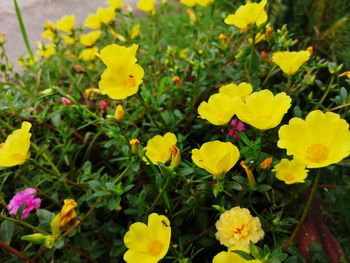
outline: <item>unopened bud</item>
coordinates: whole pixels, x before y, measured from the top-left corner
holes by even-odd
[[[129,143],[131,147],[131,151],[133,154],[137,154],[137,153],[139,149],[139,145],[140,143],[138,139],[131,139],[129,142]]]
[[[109,103],[107,101],[103,100],[101,102],[100,100],[99,107],[99,108],[101,112],[105,112],[109,106]]]
[[[267,26],[265,31],[266,39],[271,39],[272,37],[273,29],[269,26]]]
[[[270,166],[273,160],[272,157],[269,157],[265,159],[260,163],[260,168],[264,170],[268,169]]]
[[[312,55],[314,50],[313,46],[308,46],[306,50],[311,54],[309,55]]]
[[[174,145],[170,147],[171,155],[171,163],[170,165],[175,168],[179,166],[181,162],[181,152],[179,148],[175,145]]]
[[[114,116],[117,121],[119,121],[123,120],[125,112],[124,113],[124,109],[122,105],[117,105],[115,112],[115,115]]]
[[[45,243],[46,239],[46,235],[39,233],[34,233],[36,234],[26,235],[21,237],[21,240],[27,241],[33,244],[42,245]]]
[[[179,76],[175,76],[172,78],[172,82],[177,85],[181,85],[182,83],[182,81]]]

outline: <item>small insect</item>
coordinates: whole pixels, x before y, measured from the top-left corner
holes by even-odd
[[[162,219],[162,224],[166,227],[168,227],[168,224],[163,220]]]
[[[132,78],[133,78],[133,75],[130,75],[127,77]]]

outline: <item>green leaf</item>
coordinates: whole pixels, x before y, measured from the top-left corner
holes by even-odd
[[[12,239],[15,227],[15,223],[7,220],[4,220],[0,227],[0,239],[5,243],[8,245],[10,244]]]

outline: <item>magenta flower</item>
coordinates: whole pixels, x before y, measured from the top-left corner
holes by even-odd
[[[233,137],[238,140],[240,137],[237,131],[242,132],[246,131],[245,130],[245,126],[244,123],[239,120],[235,118],[231,122],[231,128],[228,129],[228,135],[232,137]]]
[[[32,210],[38,210],[41,204],[41,200],[40,198],[36,198],[36,189],[32,188],[27,188],[23,190],[15,194],[15,195],[11,200],[8,206],[9,212],[12,215],[16,215],[18,211],[18,210],[25,202],[25,207],[21,216],[21,220],[27,218]]]

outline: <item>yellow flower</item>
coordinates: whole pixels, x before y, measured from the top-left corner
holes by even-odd
[[[169,132],[164,135],[165,136],[157,135],[148,140],[147,144],[145,148],[146,151],[145,154],[152,163],[156,165],[159,163],[157,162],[165,163],[169,161],[171,157],[172,153],[172,149],[171,151],[172,146],[176,145],[177,141],[175,134]],[[148,162],[145,157],[144,161]]]
[[[203,144],[199,149],[192,149],[192,159],[195,164],[199,167],[205,170],[214,176],[219,176],[226,173],[235,165],[239,158],[240,154],[238,148],[230,142],[223,142],[217,140],[211,141]]]
[[[117,121],[119,121],[123,120],[125,112],[124,113],[124,109],[123,106],[119,104],[120,105],[117,105],[114,116]]]
[[[287,149],[287,155],[293,155],[294,158],[306,164],[306,168],[314,168],[325,167],[339,162],[350,154],[350,137],[349,124],[336,113],[328,112],[324,113],[318,110],[316,110],[311,112],[307,115],[305,120],[298,118],[293,118],[290,120],[288,125],[284,125],[280,128],[278,133],[279,135],[278,147]]]
[[[133,39],[134,39],[139,36],[140,32],[140,24],[136,24],[132,26],[131,31],[130,38]]]
[[[137,3],[137,8],[145,12],[153,12],[155,8],[155,0],[139,0]]]
[[[99,30],[94,30],[96,31],[92,31],[86,34],[81,35],[80,38],[80,43],[83,45],[88,47],[94,45],[96,41],[100,38],[101,34],[101,31]]]
[[[54,44],[52,43],[44,45],[45,44],[39,43],[38,44],[39,50],[37,51],[37,55],[45,58],[49,58],[55,54],[56,53],[56,49]]]
[[[46,29],[41,33],[41,37],[43,38],[51,41],[55,36],[54,30],[53,32],[51,29]]]
[[[196,0],[180,0],[181,3],[189,7],[193,7],[196,3]]]
[[[101,22],[98,14],[90,14],[85,20],[84,26],[92,29],[99,29],[101,26]]]
[[[236,10],[235,14],[231,14],[226,18],[224,22],[229,25],[232,25],[240,29],[247,29],[249,25],[254,24],[258,26],[266,22],[267,20],[267,14],[265,10],[265,7],[267,3],[267,0],[263,0],[259,3],[251,3],[249,2],[242,6],[241,6]]]
[[[75,16],[73,15],[68,15],[70,16],[65,16],[60,19],[60,20],[56,22],[56,28],[61,31],[66,33],[70,33],[74,27],[75,21]]]
[[[124,255],[124,260],[128,263],[156,263],[163,258],[166,254],[169,248],[171,236],[171,228],[169,219],[163,215],[159,215],[156,213],[151,213],[148,218],[148,225],[140,222],[137,222],[131,225],[129,231],[125,234],[124,238],[124,242],[128,250]]]
[[[231,83],[223,86],[219,88],[219,93],[224,94],[231,97],[239,97],[243,99],[252,93],[253,89],[252,85],[248,83],[244,82],[243,82],[238,85]]]
[[[302,183],[304,182],[307,176],[308,172],[309,171],[305,169],[305,164],[297,160],[294,160],[282,159],[279,163],[274,166],[273,172],[276,172],[276,178],[282,181],[283,181],[287,184]]]
[[[310,56],[310,52],[309,51],[305,51],[293,52],[285,51],[283,52],[278,52],[274,53],[272,57],[272,61],[279,66],[284,73],[290,76],[295,74],[298,70],[305,62],[309,60]]]
[[[198,109],[199,117],[206,120],[215,125],[225,125],[231,120],[235,113],[234,104],[232,98],[224,94],[220,93],[217,93],[210,96],[208,102],[203,102],[199,105]]]
[[[235,109],[237,117],[242,121],[256,128],[261,130],[265,130],[273,128],[277,126],[281,121],[285,113],[287,112],[291,105],[291,98],[283,92],[277,94],[275,97],[272,92],[268,90],[261,90],[261,91],[253,93],[246,98],[245,102],[240,99],[236,98],[235,101]]]
[[[205,7],[210,4],[214,2],[214,0],[196,0],[196,3],[200,5],[201,6]]]
[[[64,202],[64,204],[61,210],[60,215],[60,225],[58,226],[62,227],[71,222],[77,220],[77,215],[74,209],[76,206],[77,208],[77,203],[72,199],[65,199]]]
[[[72,37],[67,35],[63,35],[62,38],[63,39],[65,44],[68,46],[68,45],[72,45],[75,41],[76,40]]]
[[[57,28],[56,27],[55,23],[51,22],[53,21],[47,20],[43,23],[45,29],[49,29],[53,30]]]
[[[28,56],[24,57],[19,57],[17,61],[18,65],[22,67],[28,67],[34,65],[37,60],[37,57],[33,56],[34,57]]]
[[[107,67],[106,71],[101,75],[101,79],[99,83],[99,87],[102,94],[107,94],[110,98],[115,99],[124,99],[137,93],[139,86],[142,82],[142,79],[144,75],[144,71],[140,65],[136,64],[137,60],[135,56],[138,45],[133,45],[128,48],[113,44],[104,48],[99,55],[99,56],[103,62]]]
[[[108,24],[115,20],[115,14],[116,16],[115,9],[111,7],[106,7],[108,8],[100,8],[97,10],[97,14],[101,23]]]
[[[108,2],[109,6],[114,8],[115,9],[121,9],[122,5],[122,0],[108,0]]]
[[[28,122],[22,122],[21,128],[14,131],[6,138],[5,142],[0,144],[0,167],[10,167],[23,164],[29,157],[29,153],[31,133],[29,131],[32,125]]]
[[[215,235],[217,239],[223,245],[229,248],[233,246],[242,246],[248,249],[250,241],[256,243],[264,237],[264,232],[261,226],[260,221],[258,217],[253,217],[248,209],[236,206],[220,215],[219,219],[215,224],[217,231]]]
[[[87,48],[83,49],[79,55],[79,58],[83,60],[84,61],[91,61],[95,59],[98,52],[98,48],[96,47],[90,47],[92,48]]]
[[[221,252],[214,257],[212,263],[263,263],[259,260],[247,260],[242,257],[237,253],[230,251],[226,252],[224,251],[222,252]]]

